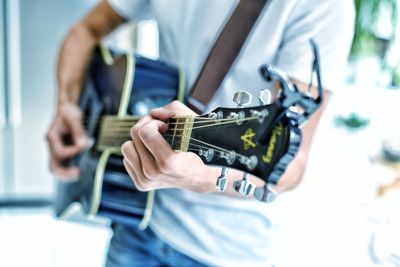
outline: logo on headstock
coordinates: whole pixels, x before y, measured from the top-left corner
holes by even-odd
[[[241,136],[241,140],[243,141],[245,151],[251,147],[256,147],[256,145],[253,140],[254,135],[255,137],[255,132],[250,128],[248,129],[247,129],[245,133]]]
[[[283,125],[284,124],[280,123],[273,129],[271,136],[266,153],[262,156],[262,161],[266,163],[271,163],[273,155],[276,145],[278,138],[282,133],[283,131]]]

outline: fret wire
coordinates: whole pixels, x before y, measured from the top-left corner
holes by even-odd
[[[172,145],[171,143],[172,148],[174,148],[174,144],[176,132],[177,126],[178,124],[175,125],[173,136],[172,139]]]

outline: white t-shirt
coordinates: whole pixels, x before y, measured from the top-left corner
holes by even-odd
[[[264,10],[236,61],[216,94],[209,104],[208,110],[221,106],[234,107],[232,100],[234,92],[244,89],[257,96],[259,90],[272,87],[259,76],[258,67],[265,63],[273,64],[284,70],[290,77],[305,82],[309,82],[312,59],[311,49],[308,40],[313,37],[319,45],[323,85],[327,88],[334,89],[341,81],[353,35],[354,13],[353,1],[345,0],[274,0]],[[279,200],[271,204],[261,203],[255,200],[233,198],[219,193],[211,194],[201,194],[189,191],[175,189],[157,190],[155,207],[150,227],[162,240],[184,253],[199,261],[212,266],[271,266],[277,253],[274,245],[280,238],[276,236],[277,215],[279,208]],[[187,88],[191,87],[219,33],[238,1],[197,0],[108,0],[111,6],[123,17],[133,20],[153,18],[158,22],[160,46],[160,59],[180,66],[186,72]]]

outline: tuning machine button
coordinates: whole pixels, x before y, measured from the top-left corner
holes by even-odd
[[[235,93],[233,98],[233,102],[236,103],[238,108],[243,107],[241,106],[247,105],[251,103],[252,96],[249,92],[245,91],[239,91]]]
[[[214,149],[212,148],[200,148],[199,151],[199,155],[204,157],[205,158],[207,162],[209,162],[213,159],[214,155]]]
[[[238,180],[234,182],[233,186],[234,190],[241,194],[242,195],[246,196],[251,195],[253,194],[256,187],[254,184],[249,181],[249,174],[245,173],[242,180]]]
[[[213,112],[209,113],[208,118],[213,119],[214,119],[218,120],[223,118],[223,114],[222,111],[218,111],[217,113]]]
[[[247,167],[247,169],[251,171],[252,170],[256,167],[258,163],[258,159],[257,156],[253,155],[249,157],[243,156],[242,155],[239,159],[239,162]]]
[[[258,98],[260,105],[266,105],[270,104],[272,100],[272,96],[270,91],[269,89],[259,90],[259,94]]]
[[[278,194],[278,193],[271,185],[267,184],[266,184],[262,187],[257,187],[254,192],[254,197],[258,200],[263,202],[267,202],[267,203],[271,202],[275,200]]]
[[[225,191],[228,182],[228,178],[227,176],[229,169],[230,168],[224,167],[223,167],[220,175],[217,180],[216,185],[217,190],[222,192]]]

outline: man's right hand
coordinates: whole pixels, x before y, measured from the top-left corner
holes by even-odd
[[[83,151],[87,145],[87,138],[85,130],[82,123],[82,115],[80,110],[76,103],[78,102],[82,86],[84,83],[86,71],[90,63],[94,48],[99,44],[101,40],[118,26],[127,21],[115,12],[106,0],[99,2],[92,11],[73,26],[64,41],[59,57],[57,72],[57,77],[59,92],[57,113],[47,133],[47,139],[51,154],[50,169],[60,180],[71,181],[79,176],[79,169],[75,166],[68,166],[68,161]],[[70,142],[65,142],[68,138]]]
[[[82,123],[82,112],[76,104],[68,103],[60,104],[56,115],[47,133],[47,139],[51,155],[50,168],[54,175],[63,181],[73,181],[79,176],[79,168],[76,166],[68,166],[68,161],[82,152],[85,148],[87,146],[88,140],[85,130]],[[68,137],[71,142],[65,142]]]

